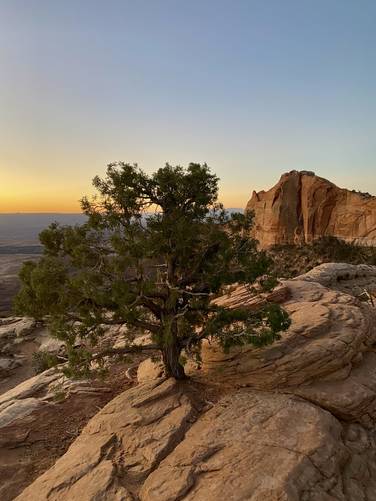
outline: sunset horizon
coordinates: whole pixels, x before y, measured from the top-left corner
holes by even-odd
[[[0,0],[0,501],[261,501],[376,500],[376,0]]]
[[[189,162],[206,162],[220,179],[220,200],[228,207],[244,207],[254,190],[268,189],[276,183],[282,173],[292,170],[310,170],[342,187],[376,193],[374,136],[376,132],[375,65],[376,56],[375,3],[365,0],[360,6],[351,2],[285,2],[211,1],[182,3],[165,0],[132,2],[113,0],[105,4],[86,0],[59,2],[5,0],[0,6],[0,59],[3,71],[0,83],[1,134],[0,165],[0,212],[80,212],[79,199],[93,192],[91,182],[95,175],[104,176],[107,163],[116,160],[137,164],[149,174],[166,164],[187,166]]]

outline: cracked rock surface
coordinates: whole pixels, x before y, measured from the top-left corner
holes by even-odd
[[[65,443],[80,425],[81,421],[87,419],[97,411],[97,406],[110,397],[106,388],[94,386],[91,381],[74,381],[66,379],[57,369],[50,369],[27,380],[0,396],[0,500],[7,501],[14,499],[36,476],[39,469],[43,470],[51,466],[51,459],[61,454],[60,449],[65,447]]]
[[[126,500],[131,499],[138,486],[176,446],[183,438],[186,431],[195,419],[196,413],[189,399],[182,391],[173,379],[140,385],[120,395],[108,404],[91,420],[64,456],[60,458],[52,468],[39,478],[16,499],[23,500],[46,499],[50,500],[73,499],[87,500],[102,499]]]
[[[210,500],[225,499],[248,500],[311,499],[312,492],[324,499],[327,493],[339,496],[342,488],[340,484],[340,467],[346,460],[348,454],[341,441],[341,426],[328,412],[294,397],[262,392],[242,390],[223,399],[189,430],[184,440],[174,451],[147,479],[141,491],[141,500],[171,501],[176,499],[197,500]]]
[[[206,343],[203,348],[203,366],[207,373],[226,380],[260,389],[294,388],[316,381],[343,380],[360,362],[364,354],[373,350],[376,342],[376,309],[360,301],[348,293],[342,292],[347,280],[354,280],[354,266],[349,265],[349,272],[345,274],[343,268],[347,265],[325,264],[316,268],[309,273],[293,280],[286,281],[282,284],[289,289],[289,296],[281,303],[290,315],[292,323],[280,340],[262,349],[256,349],[251,346],[233,349],[227,355],[214,343]],[[373,269],[368,278],[368,285],[376,287],[376,267],[365,267]],[[234,308],[233,300],[231,296],[223,296],[222,305],[228,303]],[[248,301],[243,294],[239,306]],[[359,275],[364,271],[360,264]],[[365,277],[359,277],[363,282]]]
[[[370,268],[325,264],[305,275],[284,283],[290,294],[281,294],[281,302],[291,315],[291,327],[276,344],[262,349],[249,348],[235,349],[225,356],[213,343],[204,346],[202,378],[228,389],[219,400],[203,406],[189,389],[191,384],[162,379],[145,382],[119,395],[94,416],[65,454],[46,472],[22,492],[17,499],[23,501],[61,500],[210,501],[221,499],[236,501],[372,501],[376,498],[376,308],[357,299],[356,288],[376,288],[376,268]],[[223,299],[233,306],[235,300],[248,303],[245,288]]]

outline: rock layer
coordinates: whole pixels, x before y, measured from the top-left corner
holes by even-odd
[[[274,294],[274,298],[280,297],[284,308],[289,312],[292,323],[290,328],[283,334],[280,341],[261,349],[256,349],[250,345],[239,348],[233,348],[227,355],[213,342],[204,342],[202,354],[203,369],[209,377],[261,389],[289,388],[323,379],[334,379],[341,376],[345,377],[358,362],[363,353],[370,350],[376,341],[376,311],[347,292],[352,289],[359,293],[358,281],[363,287],[376,288],[376,267],[335,264],[325,264],[293,280],[283,282],[280,290],[287,288],[290,293],[284,301],[283,296]],[[252,302],[252,290],[246,291],[246,287],[240,286],[229,295],[217,300],[222,306],[236,307],[236,303],[242,307]]]
[[[34,353],[38,351],[46,351],[57,354],[60,352],[63,343],[50,336],[47,328],[39,324],[32,319],[24,317],[7,317],[5,318],[0,318],[0,394],[9,390],[34,375],[33,358]]]
[[[35,479],[38,473],[50,467],[53,462],[53,458],[62,454],[61,448],[66,450],[65,442],[72,441],[72,435],[80,424],[98,411],[98,406],[102,406],[112,397],[107,388],[93,384],[93,381],[74,381],[66,379],[57,369],[50,369],[27,380],[0,396],[0,500],[5,501],[10,501],[26,487],[31,481]]]
[[[192,501],[214,501],[221,499],[244,501],[278,501],[283,499],[296,500],[312,499],[311,494],[315,495],[317,500],[341,499],[341,482],[340,467],[349,456],[341,441],[341,425],[328,413],[302,400],[282,395],[242,390],[223,399],[189,430],[184,440],[174,451],[147,479],[141,491],[141,501],[170,501],[181,499]]]
[[[132,500],[134,491],[183,438],[186,431],[195,419],[196,413],[189,399],[175,381],[171,379],[141,385],[120,395],[104,407],[87,425],[80,436],[72,445],[66,454],[47,472],[38,479],[16,499],[27,501],[44,500],[57,501],[62,499],[86,501],[93,500]]]
[[[307,171],[292,171],[283,175],[279,181],[274,187],[267,191],[254,192],[246,207],[246,211],[253,211],[255,215],[254,235],[260,243],[263,248],[278,244],[297,244],[308,243],[325,236],[331,236],[348,241],[369,245],[376,245],[376,197],[340,188],[330,182]]]
[[[19,495],[18,501],[68,500],[213,501],[224,498],[233,501],[368,501],[376,497],[376,308],[357,299],[351,292],[363,287],[376,288],[376,267],[351,266],[326,264],[294,280],[284,282],[279,290],[289,289],[289,294],[274,294],[291,313],[292,325],[276,344],[262,349],[249,348],[233,349],[226,356],[213,344],[204,346],[203,369],[206,385],[211,381],[228,392],[216,402],[205,401],[205,391],[198,400],[190,384],[161,379],[142,384],[119,395],[92,419],[64,456],[52,467]],[[253,307],[250,288],[241,287],[218,300],[224,305]]]

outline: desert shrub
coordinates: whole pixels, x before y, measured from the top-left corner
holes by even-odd
[[[44,350],[33,353],[32,360],[32,366],[36,374],[38,374],[59,364],[60,362],[58,356],[54,354]]]
[[[203,339],[217,337],[226,350],[230,344],[251,343],[259,346],[273,342],[289,325],[279,306],[254,314],[249,311],[228,311],[214,304],[212,299],[222,294],[225,286],[235,283],[251,283],[267,273],[271,259],[265,252],[258,250],[257,243],[251,236],[252,214],[228,213],[218,201],[218,179],[206,165],[191,163],[186,169],[167,165],[150,175],[133,165],[121,163],[109,164],[105,178],[95,177],[93,183],[97,191],[97,197],[82,200],[82,210],[89,217],[85,225],[72,227],[53,224],[41,233],[40,240],[44,247],[44,256],[37,262],[26,262],[20,272],[22,286],[15,300],[15,309],[18,313],[48,320],[50,332],[65,342],[67,357],[74,373],[84,374],[91,368],[94,354],[86,346],[95,346],[106,325],[126,325],[130,344],[123,349],[123,354],[149,350],[161,352],[167,375],[180,379],[185,377],[181,356],[182,351],[198,354],[194,347],[199,348]],[[132,336],[141,331],[150,333],[152,342],[145,346],[132,346]],[[56,362],[47,355],[39,355],[39,366],[47,367]],[[86,348],[76,349],[76,339],[85,340]],[[104,355],[120,354],[110,347]],[[271,288],[274,282],[265,279],[264,287]]]
[[[363,264],[376,265],[376,247],[364,246],[351,242],[346,242],[334,237],[324,237],[315,241],[311,244],[295,245],[282,245],[274,246],[269,252],[273,260],[273,273],[277,276],[287,278],[292,278],[308,271],[318,265],[329,262],[339,262],[353,264]]]

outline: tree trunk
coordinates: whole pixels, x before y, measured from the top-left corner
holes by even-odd
[[[161,331],[162,347],[161,345],[163,359],[166,375],[169,377],[173,377],[178,380],[186,378],[184,368],[180,362],[181,346],[178,337],[178,327],[176,313],[176,305],[177,299],[174,293],[170,289],[169,296],[165,302],[166,307],[161,316]],[[174,283],[174,273],[172,259],[168,263],[168,277],[169,283]]]
[[[180,362],[180,357],[181,349],[177,340],[173,339],[171,342],[165,345],[162,350],[163,358],[166,374],[169,377],[173,377],[178,380],[185,379],[186,377],[183,367]]]

